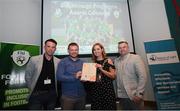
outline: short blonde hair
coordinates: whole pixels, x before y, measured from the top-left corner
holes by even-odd
[[[128,46],[128,42],[126,41],[122,41],[118,42],[119,45],[123,43],[127,44]]]

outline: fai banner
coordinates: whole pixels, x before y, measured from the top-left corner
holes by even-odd
[[[155,41],[149,42],[145,42],[145,48],[147,55],[148,62],[151,76],[152,82],[153,87],[158,109],[165,110],[175,110],[180,109],[180,64],[177,52],[175,46],[174,40],[172,39],[170,39],[168,40]]]
[[[31,45],[20,44],[6,43],[0,43],[0,98],[1,96],[0,103],[0,110],[5,109],[14,109],[12,110],[21,109],[27,109],[27,99],[26,99],[29,93],[27,88],[26,85],[24,77],[25,75],[25,68],[28,61],[31,56],[38,55],[39,53],[39,46]]]

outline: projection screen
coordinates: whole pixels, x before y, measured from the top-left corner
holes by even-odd
[[[117,48],[119,41],[124,40],[128,41],[130,46],[130,52],[134,52],[133,46],[132,35],[130,20],[129,16],[127,0],[43,0],[43,34],[42,38],[43,44],[46,39],[53,38],[58,42],[57,49],[54,55],[67,55],[67,47],[70,42],[75,42],[79,44],[80,48],[79,53],[83,55],[84,54],[91,54],[91,49],[93,44],[97,42],[101,43],[105,47],[106,53],[110,54],[113,53],[117,53],[118,49]]]

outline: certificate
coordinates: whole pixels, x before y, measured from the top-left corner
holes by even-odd
[[[97,68],[95,67],[96,63],[83,63],[83,67],[82,71],[81,80],[88,81],[90,81],[95,82],[96,80],[96,72]]]

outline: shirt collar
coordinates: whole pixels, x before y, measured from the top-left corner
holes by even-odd
[[[51,60],[47,60],[46,56],[45,58],[45,53],[43,56],[44,60],[49,61],[53,61],[53,57],[52,56]]]
[[[69,60],[74,61],[70,56],[68,56]],[[80,60],[78,57],[75,61],[75,62]]]
[[[127,54],[122,57],[123,56],[119,56],[119,60],[125,60],[127,58],[129,58],[127,57],[131,54],[129,53],[127,53]]]

